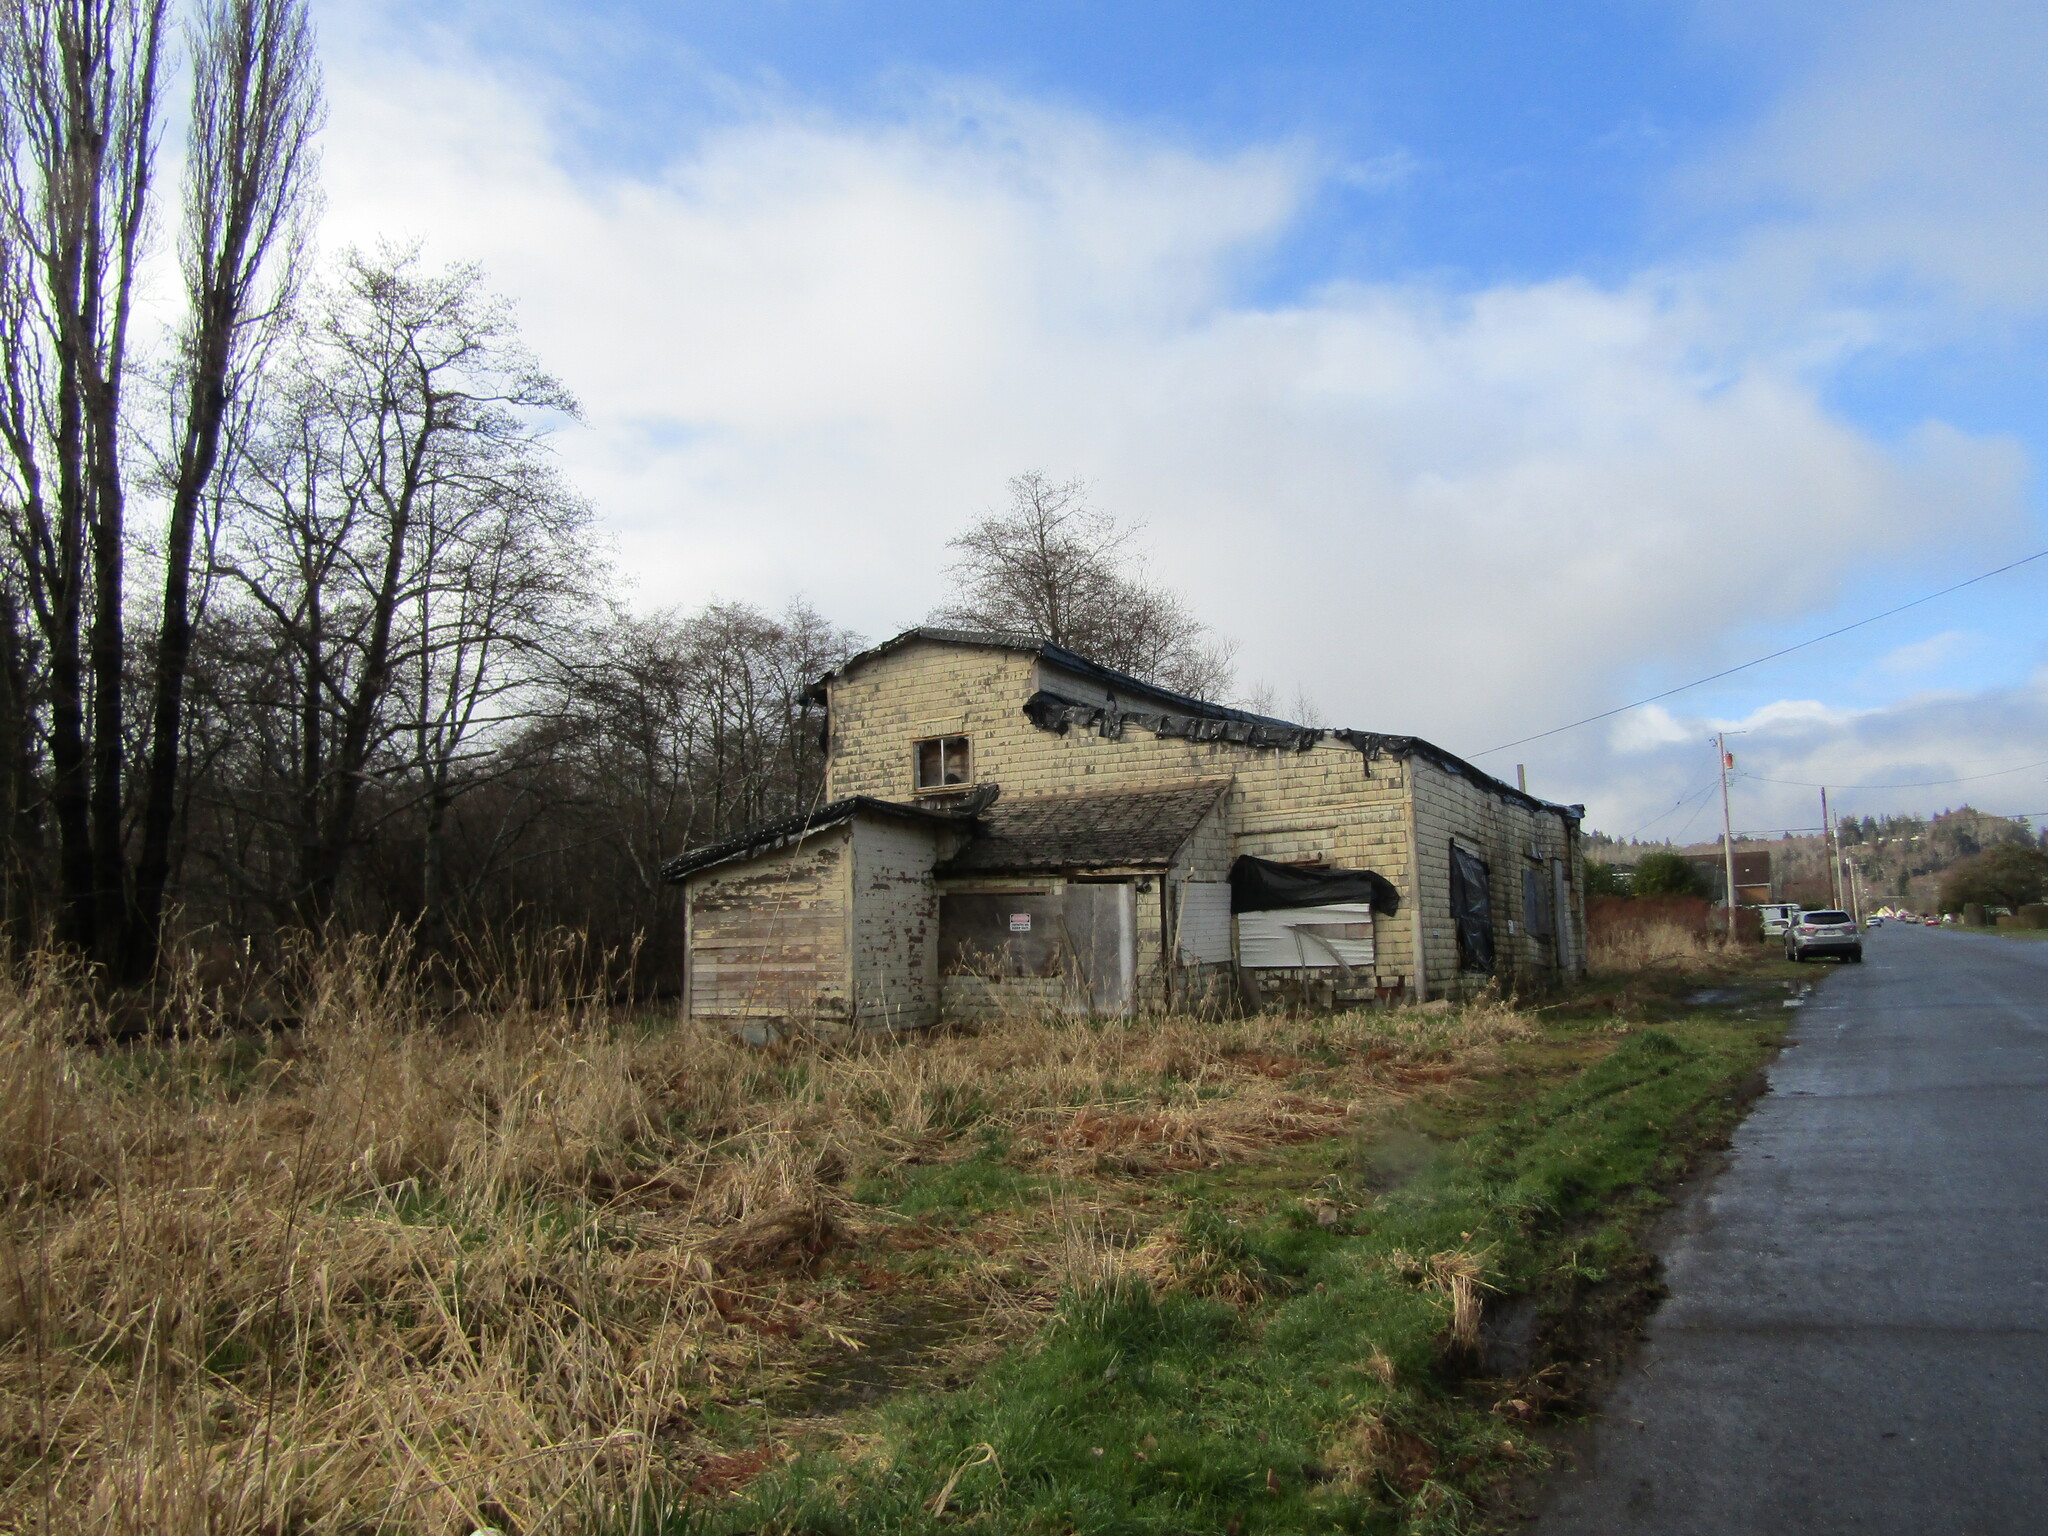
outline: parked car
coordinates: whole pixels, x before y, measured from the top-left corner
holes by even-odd
[[[1836,955],[1853,962],[1861,962],[1863,955],[1860,930],[1851,914],[1837,910],[1800,912],[1797,922],[1787,929],[1785,937],[1787,960],[1804,961],[1816,955]]]
[[[1883,915],[1878,914],[1871,914],[1866,919],[1866,928],[1875,929],[1881,927],[1884,921]]]
[[[1942,922],[1946,920],[1945,917],[1929,916],[1923,920],[1926,926],[1940,926]]]
[[[1758,909],[1761,915],[1761,930],[1764,937],[1781,937],[1789,926],[1796,921],[1801,910],[1797,903],[1772,903],[1761,905]]]

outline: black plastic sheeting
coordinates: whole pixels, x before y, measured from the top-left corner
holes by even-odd
[[[1399,911],[1400,897],[1395,885],[1376,872],[1287,865],[1241,855],[1230,868],[1231,908],[1233,913],[1369,902],[1376,915],[1393,915]]]
[[[1227,743],[1306,753],[1326,738],[1344,742],[1361,753],[1368,778],[1377,758],[1422,756],[1447,773],[1467,777],[1499,797],[1537,811],[1555,813],[1574,825],[1584,820],[1583,805],[1557,806],[1491,777],[1470,764],[1417,737],[1345,729],[1339,730],[1305,727],[1203,704],[1207,714],[1167,713],[1124,709],[1113,700],[1106,704],[1084,703],[1043,689],[1027,698],[1022,710],[1037,728],[1064,735],[1076,727],[1095,730],[1103,739],[1120,740],[1126,728],[1134,725],[1161,737]]]
[[[1094,729],[1103,739],[1120,740],[1126,727],[1135,726],[1161,737],[1203,741],[1224,741],[1256,747],[1308,752],[1325,734],[1318,729],[1240,717],[1209,717],[1122,709],[1115,701],[1102,705],[1074,701],[1048,691],[1038,691],[1023,704],[1024,712],[1038,728],[1062,734],[1077,726]]]
[[[1491,973],[1495,962],[1495,942],[1488,867],[1482,859],[1453,843],[1450,849],[1451,903],[1461,969],[1470,972]]]

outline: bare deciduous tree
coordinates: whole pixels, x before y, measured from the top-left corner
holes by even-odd
[[[449,939],[445,835],[450,812],[459,799],[517,769],[517,726],[535,713],[538,674],[573,644],[576,618],[595,600],[599,571],[587,538],[590,510],[544,465],[533,460],[531,443],[522,445],[479,493],[432,497],[421,520],[417,563],[422,574],[405,619],[410,664],[393,681],[405,773],[423,803],[419,908],[430,940],[444,944]]]
[[[1137,531],[1089,505],[1082,481],[1055,482],[1035,470],[1012,478],[1010,507],[985,516],[948,543],[957,556],[947,571],[958,585],[958,596],[933,615],[934,622],[966,628],[1031,634],[1161,686],[1206,699],[1219,697],[1231,683],[1231,647],[1213,636],[1175,594],[1147,582],[1130,546]]]
[[[420,767],[446,795],[455,765],[491,703],[515,684],[503,669],[537,644],[557,605],[574,599],[587,558],[579,546],[588,513],[555,479],[543,456],[548,415],[574,415],[576,402],[520,345],[507,307],[484,292],[475,268],[427,271],[416,250],[352,253],[290,355],[291,380],[251,443],[219,569],[237,588],[254,624],[274,648],[276,685],[291,719],[290,819],[298,858],[291,905],[299,921],[319,928],[331,913],[343,864],[356,838],[367,780]]]
[[[109,961],[119,958],[127,884],[122,822],[125,500],[122,448],[133,292],[151,200],[167,10],[164,0],[12,0],[0,14],[0,366],[7,376],[0,431],[6,437],[12,539],[35,625],[47,647],[51,803],[59,839],[59,936]]]
[[[191,652],[193,547],[204,501],[214,480],[231,403],[253,393],[261,350],[252,343],[282,318],[296,285],[306,217],[313,199],[313,137],[321,117],[319,72],[304,0],[207,0],[193,26],[193,86],[186,150],[183,263],[188,308],[180,350],[179,405],[164,544],[165,578],[153,668],[150,729],[128,957],[130,975],[146,974],[154,963],[171,860],[184,732],[184,693]]]
[[[217,469],[222,421],[235,391],[253,388],[246,337],[274,307],[267,297],[288,288],[298,218],[309,194],[309,145],[320,103],[304,0],[204,0],[192,29],[193,99],[188,128],[184,224],[188,311],[182,328],[163,593],[145,716],[132,711],[127,574],[131,443],[160,436],[138,420],[129,378],[134,369],[133,294],[154,207],[154,174],[169,23],[168,0],[7,0],[0,8],[0,438],[4,438],[8,540],[43,676],[34,692],[58,842],[57,932],[63,940],[132,976],[153,967],[171,848],[190,639],[189,600],[193,528]],[[131,871],[129,836],[140,791],[140,860]],[[137,783],[125,765],[141,757],[148,765]]]

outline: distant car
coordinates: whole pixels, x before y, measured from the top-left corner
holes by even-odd
[[[1934,916],[1929,916],[1923,920],[1926,926],[1940,926],[1945,918]]]
[[[1884,921],[1883,915],[1873,914],[1866,919],[1866,926],[1871,929],[1875,929],[1881,927]]]
[[[1819,910],[1800,913],[1796,922],[1785,931],[1786,959],[1801,962],[1818,955],[1835,955],[1853,962],[1861,962],[1863,958],[1860,930],[1851,914],[1838,910]]]

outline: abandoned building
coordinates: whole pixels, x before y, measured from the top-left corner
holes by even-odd
[[[815,684],[811,699],[825,708],[826,779],[818,808],[674,858],[663,875],[686,890],[686,1011],[759,1038],[789,1027],[879,1029],[976,1020],[1041,1009],[1112,1016],[1164,1008],[1335,1006],[1467,996],[1493,981],[1527,990],[1582,971],[1585,955],[1579,807],[1544,802],[1415,737],[1305,727],[1167,692],[1030,636],[916,628],[861,653]]]

